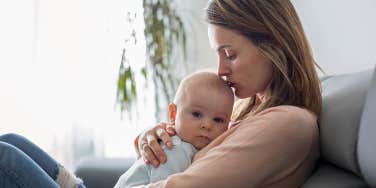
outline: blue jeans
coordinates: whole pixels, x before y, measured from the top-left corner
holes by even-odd
[[[0,135],[0,187],[13,188],[59,188],[58,184],[55,181],[59,172],[59,165],[56,161],[40,148],[27,139],[19,135],[13,134]],[[85,188],[84,184],[78,187]]]

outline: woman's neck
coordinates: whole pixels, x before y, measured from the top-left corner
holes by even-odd
[[[269,92],[267,90],[263,92],[256,93],[255,98],[255,103],[254,107],[256,107],[257,109],[258,106],[266,101],[267,101],[267,100],[269,96]]]

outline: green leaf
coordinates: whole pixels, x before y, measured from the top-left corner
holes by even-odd
[[[136,71],[127,58],[127,52],[125,48],[122,51],[122,56],[119,71],[119,77],[117,85],[117,101],[120,105],[121,110],[129,110],[133,102],[137,101],[137,88],[138,86],[135,80],[136,74],[141,74],[145,80],[148,80],[148,76],[150,76],[157,91],[155,91],[155,99],[157,110],[160,106],[161,101],[170,101],[177,86],[178,79],[174,73],[173,66],[172,65],[178,61],[177,56],[183,54],[185,63],[186,59],[187,45],[186,32],[183,23],[175,8],[171,6],[171,0],[142,0],[144,11],[143,13],[145,25],[144,33],[146,40],[147,57],[152,65],[143,67],[140,72]],[[125,42],[134,41],[136,44],[137,40],[135,30],[133,30],[128,38],[126,38]],[[133,22],[136,17],[131,14],[128,14],[128,22]],[[160,97],[164,97],[166,100],[160,100]]]
[[[142,76],[143,74],[145,81],[147,78],[147,72],[146,67],[143,67],[141,70]]]

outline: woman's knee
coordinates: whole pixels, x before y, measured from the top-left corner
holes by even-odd
[[[8,143],[14,141],[14,140],[25,139],[24,137],[15,133],[9,133],[1,135],[0,136],[0,141],[6,142]]]
[[[18,160],[19,157],[23,157],[24,153],[14,146],[6,142],[0,141],[0,165],[3,165],[9,162],[9,160]]]
[[[12,145],[5,142],[0,141],[0,168],[3,173],[11,174],[12,171],[15,166],[19,165],[19,162],[25,160],[27,160],[27,156],[21,151],[17,148]]]
[[[57,187],[55,182],[51,179],[41,167],[26,154],[22,151],[16,147],[12,145],[2,141],[0,141],[0,171],[3,177],[19,185],[18,187],[32,187],[31,185],[37,185],[33,187]],[[43,185],[52,185],[50,186],[41,186]]]
[[[1,142],[5,142],[18,148],[22,150],[21,148],[24,146],[26,146],[30,145],[30,141],[26,138],[18,134],[12,133],[8,133],[0,136],[0,140]]]

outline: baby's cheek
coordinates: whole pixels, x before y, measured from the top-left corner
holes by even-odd
[[[180,127],[176,127],[175,129],[178,137],[179,136],[183,141],[187,142],[191,142],[191,137],[189,133],[189,131],[185,130],[184,129]]]

